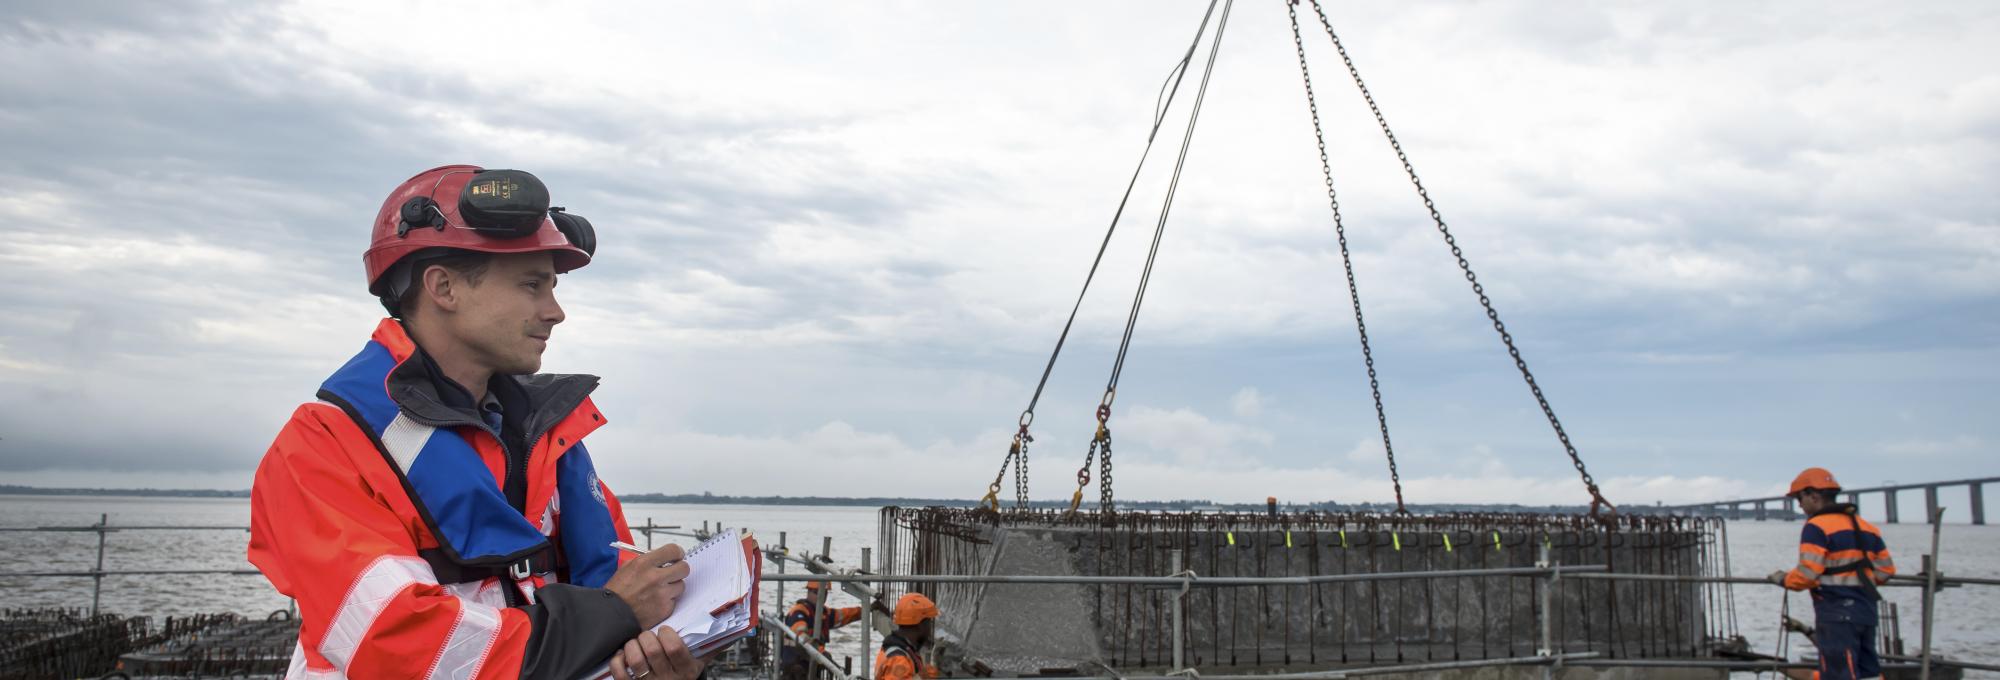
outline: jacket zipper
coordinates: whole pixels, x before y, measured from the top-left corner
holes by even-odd
[[[517,509],[526,517],[527,494],[525,474],[528,459],[541,440],[539,435],[521,451],[519,456],[510,451],[503,433],[495,432],[494,437],[499,441],[506,460],[505,478],[503,480],[503,494],[511,505],[513,500],[511,490],[517,479],[523,487],[521,507]],[[509,579],[501,579],[505,582],[502,588],[504,598],[510,607],[519,607],[529,604],[528,599],[518,583],[514,583]]]

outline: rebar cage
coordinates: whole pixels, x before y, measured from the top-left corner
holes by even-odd
[[[1609,658],[1685,658],[1706,656],[1735,633],[1726,586],[1710,583],[1448,574],[1394,580],[1192,588],[1112,584],[890,583],[888,593],[923,592],[939,603],[942,632],[993,668],[1025,673],[1097,665],[1125,669],[1171,666],[1173,599],[1181,598],[1185,664],[1196,667],[1307,668],[1518,657],[1542,651],[1545,616],[1551,653],[1595,651]],[[881,567],[886,574],[1163,576],[1185,571],[1201,577],[1278,577],[1534,567],[1546,548],[1549,561],[1562,565],[1600,565],[1615,573],[1702,576],[1725,574],[1722,521],[1710,518],[1473,513],[1398,515],[1367,513],[1119,513],[1020,511],[886,507],[879,520]]]

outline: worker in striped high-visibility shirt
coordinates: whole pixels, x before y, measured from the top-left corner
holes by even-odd
[[[1893,560],[1878,528],[1859,517],[1854,505],[1837,501],[1841,487],[1828,470],[1815,467],[1804,471],[1793,481],[1789,493],[1808,516],[1799,544],[1798,563],[1793,569],[1774,572],[1769,579],[1791,590],[1810,591],[1815,611],[1815,641],[1820,653],[1819,680],[1843,680],[1876,677],[1881,674],[1876,646],[1879,592],[1877,588],[1896,572]]]

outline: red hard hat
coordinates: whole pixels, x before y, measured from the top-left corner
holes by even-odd
[[[519,171],[486,169],[470,165],[447,165],[422,172],[399,185],[384,201],[373,224],[371,241],[364,258],[370,293],[384,296],[383,275],[398,261],[419,250],[442,247],[497,254],[553,251],[558,274],[579,268],[589,263],[595,239],[586,220],[564,215],[572,233],[580,221],[582,233],[567,234],[550,218],[546,188],[533,175]],[[514,200],[487,213],[472,216],[477,224],[468,224],[469,197],[514,199],[516,191],[526,200]],[[467,190],[478,179],[478,186]]]
[[[1793,480],[1787,495],[1796,495],[1807,489],[1820,489],[1833,490],[1841,488],[1839,484],[1828,470],[1816,466],[1803,471]]]

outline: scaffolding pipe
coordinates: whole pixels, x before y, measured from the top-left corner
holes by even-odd
[[[1818,663],[1779,661],[1689,659],[1621,659],[1595,659],[1570,662],[1565,664],[1583,667],[1679,668],[1706,668],[1745,671],[1773,671],[1781,669],[1818,669]],[[1884,671],[1916,671],[1921,667],[1919,663],[1904,662],[1900,663],[1882,663],[1878,666]],[[1942,665],[1978,670],[2000,670],[2000,666],[1952,661],[1940,661]],[[1204,676],[1204,680],[1213,680],[1212,676]]]
[[[771,646],[770,680],[779,680],[781,671],[782,651],[786,642],[783,637],[775,637],[776,644]],[[777,573],[781,575],[785,572],[785,558],[790,556],[787,545],[787,532],[779,531],[778,548],[774,551],[767,551],[772,555],[779,557],[777,561]],[[775,604],[778,611],[782,612],[786,605],[784,580],[778,579],[775,594]]]
[[[860,652],[858,656],[861,661],[861,677],[872,677],[871,666],[872,661],[870,637],[874,623],[874,601],[864,603],[862,610],[862,625],[860,633]],[[872,563],[872,547],[863,546],[861,550],[861,555],[859,567],[861,572],[865,573],[870,570]]]
[[[1936,506],[1934,489],[1926,497],[1931,501],[1930,516],[1932,530],[1930,554],[1926,556],[1924,569],[1926,580],[1923,598],[1922,642],[1920,680],[1930,680],[1935,595],[1937,590],[1937,576],[1939,569],[1939,546],[1942,523],[1943,508]]]
[[[1172,622],[1172,669],[1177,672],[1187,668],[1185,661],[1184,618],[1184,600],[1189,588],[1184,587],[1172,598],[1170,614]],[[1171,549],[1169,553],[1169,567],[1175,576],[1183,572],[1183,552],[1179,549]]]
[[[1552,570],[1545,568],[1521,567],[1460,570],[1437,570],[1279,577],[1124,576],[980,575],[948,574],[912,574],[890,575],[862,574],[761,574],[760,579],[771,581],[796,581],[823,580],[837,582],[981,583],[1137,585],[1167,587],[1220,587],[1272,585],[1308,585],[1326,583],[1421,579],[1464,576],[1544,576]],[[1562,566],[1564,573],[1605,571],[1605,565]]]
[[[808,590],[808,596],[813,604],[810,610],[812,618],[810,628],[813,644],[817,646],[831,637],[825,627],[828,619],[826,604],[828,593],[832,585],[822,580],[821,587],[816,590]],[[831,552],[831,536],[823,536],[823,548],[819,558],[825,561]]]
[[[0,577],[61,577],[94,578],[105,576],[193,575],[235,575],[250,576],[263,575],[260,571],[252,569],[179,569],[175,570],[109,570],[58,572],[0,572]]]
[[[96,561],[94,569],[96,573],[93,577],[91,616],[96,617],[100,611],[100,601],[107,533],[101,530],[97,534],[97,546]],[[98,525],[100,529],[108,525],[108,513],[102,514]]]
[[[1730,576],[1722,577],[1690,575],[1620,573],[1570,573],[1574,568],[1565,568],[1566,576],[1582,579],[1643,581],[1717,583],[1747,585],[1775,585],[1765,578]],[[1957,577],[1937,577],[1939,588],[1967,585],[2000,585],[2000,579]],[[1927,577],[1913,576],[1893,576],[1887,583],[1879,584],[1883,587],[1905,587],[1922,588],[1927,586]]]
[[[39,532],[74,532],[78,533],[136,531],[234,531],[249,532],[251,527],[239,525],[99,525],[71,526],[49,525],[32,527],[0,527],[0,533]],[[667,530],[682,528],[677,525],[641,525],[632,525],[627,528],[637,533],[649,531],[657,533],[694,537],[696,534]],[[101,516],[108,519],[108,513]]]
[[[1592,659],[1601,655],[1597,652],[1579,652],[1549,656],[1513,657],[1495,659],[1431,662],[1367,667],[1311,672],[1255,674],[1198,675],[1199,680],[1336,680],[1341,678],[1398,673],[1414,673],[1505,666],[1529,666],[1561,664]],[[1188,675],[1119,675],[1115,676],[1075,676],[1065,680],[1190,680]]]
[[[1263,585],[1309,585],[1319,583],[1419,579],[1464,576],[1546,576],[1550,569],[1524,567],[1497,569],[1447,570],[1279,577],[1148,577],[1144,576],[1124,577],[989,575],[788,574],[783,571],[760,573],[759,580],[778,583],[782,599],[782,583],[821,580],[844,583],[863,582],[1069,584],[1115,584],[1178,587],[1184,582],[1193,587],[1233,587]],[[1667,575],[1606,572],[1603,565],[1562,566],[1565,578],[1643,581],[1671,581],[1752,585],[1774,585],[1762,578]],[[43,572],[0,572],[0,577],[70,577],[176,575],[222,575],[257,576],[263,573],[253,569],[165,569]],[[1936,576],[1936,587],[1940,589],[1969,585],[2000,586],[2000,579],[1990,578]],[[1884,587],[1927,587],[1928,577],[1893,577]],[[779,561],[801,561],[794,557]]]
[[[194,525],[138,525],[126,526],[90,525],[88,526],[49,526],[27,527],[0,527],[0,532],[98,532],[141,531],[196,530],[213,531],[250,531],[248,526]],[[101,516],[108,519],[108,513]]]
[[[1550,546],[1545,542],[1539,549],[1537,567],[1548,569],[1550,575],[1549,582],[1541,594],[1538,616],[1541,644],[1536,654],[1540,657],[1549,657],[1553,655],[1552,630],[1551,616],[1553,592],[1557,586],[1560,572],[1559,567],[1550,560]]]

